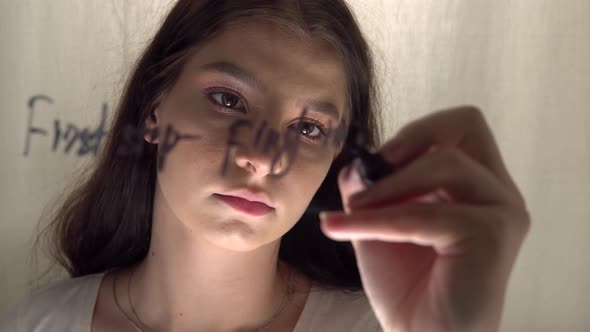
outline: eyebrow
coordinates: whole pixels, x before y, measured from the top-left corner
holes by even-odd
[[[337,121],[339,118],[339,113],[336,106],[330,102],[322,101],[314,99],[310,100],[306,99],[299,99],[297,106],[302,105],[306,109],[318,112],[323,113],[332,117]]]
[[[251,73],[247,71],[232,63],[224,61],[220,61],[201,65],[200,69],[204,71],[213,71],[229,75],[234,77],[239,80],[260,90],[265,91],[266,89],[264,83]]]
[[[206,64],[200,66],[200,70],[205,71],[213,71],[229,75],[241,81],[262,91],[266,91],[267,89],[264,83],[253,74],[246,70],[230,62],[224,61],[219,61]],[[297,107],[302,107],[315,112],[323,113],[334,118],[335,120],[339,120],[339,113],[336,106],[333,103],[314,99],[310,100],[306,99],[299,99],[297,103]]]

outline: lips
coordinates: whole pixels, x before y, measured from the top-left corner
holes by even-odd
[[[237,210],[253,216],[261,216],[269,213],[274,210],[272,201],[268,195],[260,190],[256,192],[248,189],[239,189],[235,190],[219,193],[215,193],[213,196],[228,205]]]
[[[219,193],[220,195],[237,197],[252,202],[257,202],[262,203],[272,208],[274,204],[270,198],[265,192],[261,191],[256,191],[245,188],[241,188],[239,189],[222,192]]]
[[[255,201],[251,201],[241,198],[233,196],[229,196],[218,194],[214,194],[213,196],[228,205],[237,210],[250,215],[255,216],[261,216],[265,215],[269,213],[274,209],[263,203]]]

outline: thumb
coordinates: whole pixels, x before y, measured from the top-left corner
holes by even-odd
[[[352,163],[345,167],[339,172],[338,179],[338,185],[340,192],[342,200],[342,204],[346,213],[350,213],[350,209],[348,205],[349,199],[353,194],[366,189],[366,185],[362,181],[357,167],[360,160],[355,158]]]

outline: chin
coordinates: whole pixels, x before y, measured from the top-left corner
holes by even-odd
[[[209,225],[205,231],[204,229],[206,240],[215,245],[229,250],[238,251],[250,251],[277,239],[270,240],[264,235],[268,235],[268,230],[262,229],[258,225],[254,225],[252,221],[235,218],[214,222],[214,225]]]

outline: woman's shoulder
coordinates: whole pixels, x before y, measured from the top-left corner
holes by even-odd
[[[89,326],[98,289],[104,273],[97,273],[79,277],[56,280],[35,288],[14,308],[2,316],[0,320],[0,332],[11,331],[32,331],[36,330],[49,331],[79,331],[81,326]]]

